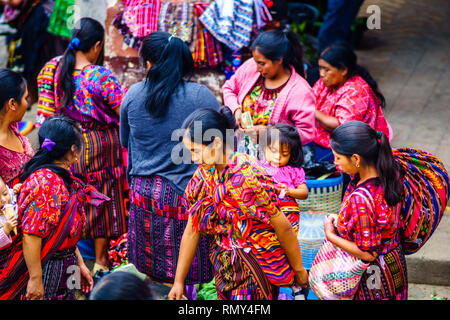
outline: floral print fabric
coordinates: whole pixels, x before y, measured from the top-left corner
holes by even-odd
[[[41,238],[47,237],[50,233],[58,224],[64,207],[70,199],[70,195],[62,179],[55,173],[49,169],[39,169],[32,174],[24,183],[21,190],[18,202],[19,206],[19,221],[21,221],[22,229],[23,233],[37,236]],[[73,248],[81,237],[85,222],[85,217],[84,212],[77,210],[73,225],[71,227],[68,239],[65,240],[59,250]]]

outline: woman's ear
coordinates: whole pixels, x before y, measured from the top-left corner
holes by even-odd
[[[223,150],[223,140],[218,137],[215,137],[213,142],[213,146],[214,150]]]
[[[6,105],[6,110],[10,109],[8,110],[16,111],[17,109],[17,101],[13,98],[10,99],[6,102],[7,106]]]
[[[283,58],[281,58],[278,60],[273,61],[274,63],[279,65],[282,66],[283,64]]]
[[[349,68],[345,67],[344,68],[339,70],[343,78],[346,78],[348,74],[348,69]]]
[[[146,61],[146,64],[147,70],[151,70],[149,69],[153,66],[152,65],[150,61]]]
[[[75,145],[72,145],[71,149],[72,153],[76,159],[77,158],[80,156],[81,152],[81,148],[79,148]]]
[[[351,161],[354,166],[358,168],[361,166],[361,156],[357,154],[353,154],[351,157]]]
[[[100,52],[101,51],[103,46],[103,42],[102,41],[98,41],[95,45],[96,50]]]

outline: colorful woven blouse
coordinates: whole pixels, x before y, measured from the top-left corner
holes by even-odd
[[[64,113],[73,119],[82,122],[89,122],[96,121],[102,124],[119,123],[119,117],[114,111],[114,109],[120,107],[123,97],[126,92],[126,88],[120,85],[118,79],[114,76],[110,70],[104,67],[95,65],[86,66],[83,70],[78,70],[74,72],[73,78],[75,90],[72,102],[65,108]],[[60,106],[60,99],[62,95],[56,86],[55,102],[56,106]],[[58,83],[59,77],[58,71],[55,77],[55,83]]]
[[[37,236],[41,238],[47,237],[54,228],[58,225],[62,211],[69,200],[70,195],[62,179],[55,173],[48,169],[39,169],[32,174],[24,183],[22,187],[18,203],[19,209],[18,211],[23,233]],[[69,235],[58,250],[68,249],[75,247],[82,234],[84,227],[86,218],[83,211],[77,210],[73,225],[70,230]]]
[[[339,89],[332,93],[329,87],[325,86],[320,78],[313,87],[313,91],[316,99],[316,110],[337,118],[340,124],[354,120],[361,121],[366,123],[376,130],[382,132],[390,138],[389,126],[384,116],[381,105],[375,94],[365,80],[357,74],[346,81]],[[329,148],[330,132],[325,129],[317,120],[316,122],[316,133],[314,142],[325,148]]]
[[[350,183],[344,196],[342,208],[339,214],[338,225],[338,230],[341,237],[355,243],[361,250],[370,252],[374,251],[379,254],[383,254],[387,253],[398,246],[400,242],[399,236],[400,210],[400,206],[389,207],[384,198],[384,192],[379,178],[372,178],[365,181],[357,187],[358,177]],[[357,194],[352,194],[355,190],[360,188],[366,189],[372,198],[365,196],[365,198]],[[374,208],[371,207],[373,202]],[[360,193],[366,195],[366,193]]]
[[[220,181],[218,172],[208,171],[199,166],[188,186],[185,193],[187,201],[186,205],[191,216],[194,230],[206,234],[214,235],[217,244],[224,249],[243,248],[252,251],[270,281],[276,285],[289,285],[293,283],[294,273],[289,264],[286,255],[277,238],[274,230],[270,223],[270,218],[277,216],[281,213],[277,190],[274,186],[274,181],[269,177],[265,175],[263,169],[249,156],[245,154],[235,153],[232,157]]]
[[[90,65],[81,70],[77,70],[73,73],[75,90],[72,102],[62,111],[76,121],[85,122],[89,122],[96,121],[102,124],[119,123],[119,117],[114,111],[115,108],[120,107],[123,97],[127,90],[124,86],[121,86],[118,80],[109,69],[101,66],[94,65]],[[41,124],[45,119],[53,114],[61,112],[58,109],[63,94],[59,90],[57,85],[59,78],[58,65],[62,57],[60,56],[49,61],[43,68],[38,76],[38,86],[39,94],[37,123]]]
[[[281,86],[275,89],[269,89],[265,88],[264,83],[264,77],[260,76],[254,87],[245,98],[242,104],[242,112],[246,112],[249,111],[252,117],[253,123],[255,125],[268,125],[277,97],[280,92],[286,84],[287,82]]]
[[[17,124],[12,124],[11,128],[20,140],[22,142],[24,153],[20,153],[6,148],[0,145],[0,177],[9,185],[10,181],[18,176],[23,166],[34,156],[34,152],[31,144],[29,140],[25,137],[20,134]]]
[[[55,85],[56,87],[55,79],[56,71],[59,63],[63,56],[58,56],[46,63],[39,73],[37,78],[38,94],[37,116],[36,121],[36,127],[40,127],[40,126],[45,120],[47,118],[56,113],[55,98]]]

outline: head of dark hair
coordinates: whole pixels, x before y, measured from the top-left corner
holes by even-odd
[[[61,106],[65,107],[71,103],[74,93],[73,74],[76,63],[75,51],[80,51],[87,54],[98,42],[104,42],[104,37],[105,31],[101,23],[91,18],[85,17],[76,22],[72,32],[72,39],[77,38],[79,39],[79,43],[77,47],[72,49],[73,48],[68,47],[65,52],[58,68],[60,75],[58,85],[59,90],[64,94],[61,100]]]
[[[7,102],[11,99],[13,99],[19,103],[20,103],[22,98],[25,93],[27,86],[26,80],[18,73],[5,68],[1,68],[0,71],[0,112],[4,108]]]
[[[324,50],[320,55],[319,59],[322,59],[334,67],[340,70],[347,68],[348,72],[347,75],[347,79],[348,79],[355,75],[358,75],[364,79],[368,84],[377,97],[382,107],[385,108],[386,101],[383,95],[379,90],[377,82],[373,79],[368,70],[361,66],[357,64],[357,57],[349,44],[345,42],[340,41],[330,46]]]
[[[402,189],[398,164],[393,157],[392,150],[386,135],[375,130],[366,123],[358,121],[351,121],[343,124],[338,127],[331,133],[330,146],[337,153],[349,157],[355,154],[359,155],[363,160],[366,165],[372,165],[376,167],[384,192],[384,196],[386,201],[389,206],[393,206],[401,200]]]
[[[296,72],[304,78],[305,74],[303,62],[303,47],[296,34],[288,28],[281,30],[271,30],[260,33],[251,45],[252,52],[256,50],[269,60],[274,61],[282,59],[283,67],[286,69],[290,69],[292,65]]]
[[[277,142],[281,145],[287,145],[289,149],[290,153],[290,157],[289,161],[287,165],[300,168],[303,164],[304,158],[301,140],[299,133],[296,127],[285,123],[277,123],[277,124],[268,126],[266,133],[266,140],[267,146]]]
[[[148,283],[132,273],[120,271],[116,271],[103,277],[95,286],[89,296],[89,300],[153,300],[153,295]]]
[[[204,145],[208,145],[212,143],[217,136],[224,141],[224,148],[228,143],[228,146],[234,148],[234,132],[238,127],[234,115],[228,107],[223,107],[218,111],[208,108],[201,108],[194,111],[187,117],[183,123],[182,128],[186,130],[185,136],[189,137],[192,142]],[[230,137],[231,131],[233,135]],[[197,130],[198,127],[201,130]]]
[[[43,168],[47,168],[53,171],[62,178],[67,188],[71,188],[72,180],[69,172],[57,165],[53,164],[54,161],[63,159],[66,154],[70,151],[74,144],[79,151],[81,149],[82,137],[81,133],[74,121],[66,116],[62,115],[55,115],[44,121],[40,128],[38,133],[40,149],[36,153],[33,158],[28,161],[25,165],[22,173],[20,177],[21,182],[25,181],[29,176],[37,170]],[[48,148],[43,148],[42,145],[45,139],[49,139],[55,143],[49,152]]]
[[[192,55],[186,43],[178,37],[173,36],[166,32],[153,32],[144,38],[140,49],[139,54],[144,63],[150,62],[151,66],[148,72],[146,79],[147,96],[146,105],[147,110],[155,117],[160,117],[164,116],[172,96],[180,85],[184,85],[184,78],[192,74],[194,63]]]

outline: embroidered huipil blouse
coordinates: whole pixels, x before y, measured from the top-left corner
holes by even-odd
[[[343,205],[340,211],[338,221],[338,229],[339,235],[343,238],[356,243],[359,249],[370,252],[374,251],[380,254],[385,254],[397,247],[400,243],[399,235],[400,209],[399,205],[392,207],[388,206],[384,197],[384,192],[379,178],[371,178],[356,186],[358,180],[354,180],[350,183],[343,200]],[[362,191],[363,197],[357,194],[351,194],[358,188],[365,188],[372,197],[369,197]]]
[[[26,180],[22,186],[18,204],[19,206],[19,219],[21,222],[23,233],[37,236],[41,238],[47,237],[58,224],[65,205],[70,200],[70,195],[63,181],[57,174],[50,170],[44,168],[36,171]],[[58,250],[69,249],[75,247],[82,235],[84,228],[86,218],[83,210],[77,210],[77,212],[69,232],[69,237],[66,239]]]
[[[361,121],[368,124],[376,130],[383,132],[391,141],[392,135],[390,127],[384,116],[380,102],[371,88],[364,79],[357,74],[347,80],[343,85],[334,92],[319,79],[313,86],[313,90],[316,100],[316,110],[320,111],[327,115],[337,118],[340,124],[354,120]],[[316,132],[314,142],[325,148],[329,148],[330,132],[325,129],[317,120],[316,122]]]
[[[186,195],[188,211],[192,218],[193,227],[195,231],[215,236],[216,244],[227,250],[232,250],[236,248],[248,248],[255,256],[265,273],[273,284],[288,285],[292,283],[294,278],[294,273],[290,267],[285,253],[281,246],[273,228],[270,223],[270,218],[278,216],[281,212],[277,190],[274,186],[275,182],[270,177],[265,175],[264,170],[248,155],[235,152],[221,178],[217,172],[206,171],[200,165],[186,189]]]

